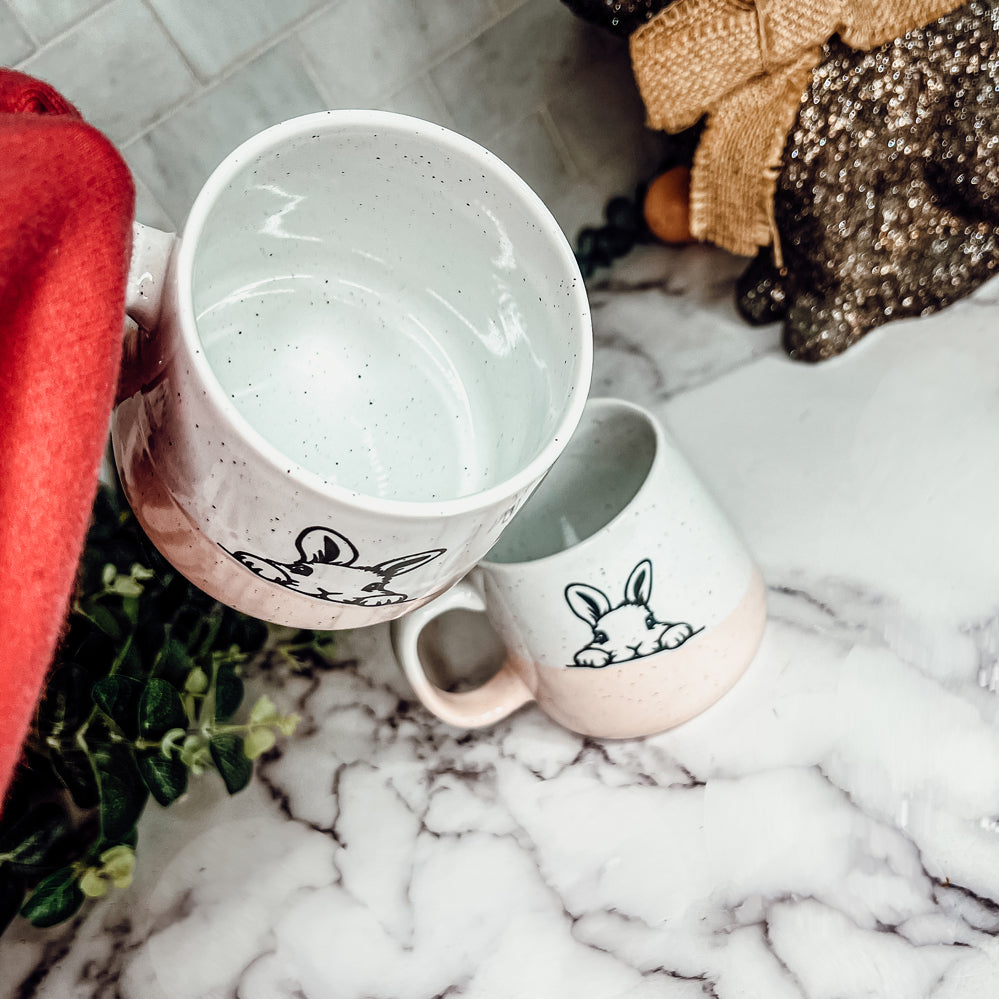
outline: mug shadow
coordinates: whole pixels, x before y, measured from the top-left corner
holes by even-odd
[[[455,609],[444,613],[430,622],[422,631],[418,640],[418,651],[428,678],[435,687],[450,693],[458,693],[481,687],[501,669],[506,654],[503,645],[485,614],[462,609]]]

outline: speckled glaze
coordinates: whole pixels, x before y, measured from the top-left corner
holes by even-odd
[[[764,584],[747,549],[656,419],[639,407],[617,399],[591,399],[569,447],[484,561],[454,589],[392,625],[394,650],[423,704],[448,723],[464,727],[490,725],[532,699],[556,722],[580,734],[623,739],[664,731],[699,714],[729,690],[749,666],[762,638],[766,617]],[[419,639],[424,628],[440,616],[457,609],[484,611],[507,653],[504,664],[491,680],[471,691],[444,691],[428,680]]]
[[[134,388],[117,405],[112,423],[115,456],[128,498],[145,530],[164,556],[198,586],[244,613],[295,627],[350,628],[392,619],[447,589],[482,557],[564,447],[580,417],[590,379],[592,348],[587,298],[571,250],[547,209],[517,176],[485,149],[436,125],[389,113],[350,111],[310,115],[267,129],[233,152],[208,179],[171,254],[155,331],[134,350],[125,382]]]

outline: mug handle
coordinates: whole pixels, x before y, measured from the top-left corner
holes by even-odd
[[[137,222],[133,222],[132,250],[126,288],[126,314],[141,328],[148,331],[154,330],[158,324],[168,267],[173,248],[177,240],[175,234],[164,232]]]
[[[466,610],[485,613],[485,599],[467,578],[430,602],[391,622],[391,636],[396,655],[415,693],[424,706],[448,724],[463,728],[480,728],[498,722],[535,697],[506,661],[499,671],[481,686],[472,690],[459,692],[444,691],[432,684],[426,675],[418,648],[419,637],[424,628],[440,615],[453,610]]]
[[[122,360],[115,404],[130,397],[140,388],[148,373],[144,371],[142,352],[150,333],[158,327],[171,256],[178,240],[175,234],[162,231],[133,221],[132,250],[125,292],[125,310],[126,316],[122,348]]]

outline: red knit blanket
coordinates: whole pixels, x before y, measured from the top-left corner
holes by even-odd
[[[120,361],[125,286],[131,242],[134,190],[130,173],[114,146],[51,87],[16,72],[0,69],[0,802],[6,792],[65,619],[95,495]]]

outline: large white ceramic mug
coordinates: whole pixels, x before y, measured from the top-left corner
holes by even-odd
[[[658,421],[646,410],[622,400],[591,400],[568,447],[483,562],[456,587],[391,626],[396,654],[420,701],[443,720],[464,728],[491,724],[533,699],[548,716],[575,732],[601,737],[634,737],[664,731],[704,711],[734,685],[756,653],[765,627],[765,588],[754,562],[729,522]],[[449,611],[484,611],[506,655],[500,670],[482,685],[470,690],[443,690],[427,676],[429,663],[421,637],[431,624],[443,631]]]
[[[195,202],[180,239],[138,227],[129,312],[144,331],[130,339],[112,428],[115,459],[128,498],[142,527],[162,554],[197,586],[240,611],[277,623],[320,629],[358,627],[394,618],[447,589],[480,559],[565,446],[582,412],[591,374],[592,344],[586,293],[571,249],[548,210],[522,180],[487,150],[436,125],[386,112],[337,111],[309,115],[274,126],[241,145],[211,175]]]

